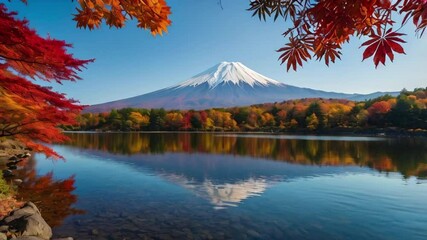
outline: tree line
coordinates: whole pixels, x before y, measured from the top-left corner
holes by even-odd
[[[114,109],[109,112],[101,113],[85,113],[78,116],[76,125],[63,127],[67,130],[92,130],[115,131],[282,131],[302,129],[312,131],[345,128],[387,128],[418,129],[427,130],[427,88],[417,88],[412,91],[402,90],[398,96],[385,95],[377,98],[359,102],[339,99],[330,99],[308,98],[281,102],[260,104],[242,107],[220,108],[201,110],[176,110],[154,109],[142,109],[132,108]]]

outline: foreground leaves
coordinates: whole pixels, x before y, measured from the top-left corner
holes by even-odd
[[[119,28],[123,27],[127,20],[136,19],[138,28],[149,29],[153,35],[162,35],[163,32],[167,32],[167,28],[171,23],[169,18],[171,11],[165,0],[78,0],[81,8],[77,8],[77,13],[73,19],[77,22],[77,26],[81,28],[88,28],[90,29],[99,28],[104,19],[107,26]]]
[[[50,87],[43,87],[33,83],[34,80],[53,81],[59,83],[66,81],[75,81],[80,79],[77,74],[85,65],[94,60],[80,60],[67,53],[67,48],[71,46],[63,41],[48,38],[42,38],[33,30],[28,27],[28,22],[15,19],[16,13],[9,12],[4,5],[0,3],[0,137],[11,137],[19,140],[37,152],[43,152],[49,157],[61,157],[43,143],[63,142],[67,139],[56,126],[63,124],[73,124],[76,116],[82,108],[76,101],[69,99],[63,94],[52,91]]]
[[[373,60],[376,68],[380,62],[385,66],[386,58],[386,54],[393,63],[394,57],[394,52],[402,54],[405,54],[403,47],[398,43],[404,43],[406,42],[399,37],[405,34],[394,32],[390,28],[384,36],[378,35],[373,32],[370,37],[371,39],[362,44],[362,46],[367,46],[363,54],[363,60],[367,59],[374,55]]]
[[[277,51],[281,53],[279,60],[286,65],[287,70],[292,69],[296,71],[298,66],[302,66],[304,62],[314,56],[319,60],[323,60],[328,67],[330,63],[340,58],[342,45],[349,42],[352,37],[368,38],[362,46],[367,47],[363,55],[363,60],[372,57],[375,67],[380,63],[385,65],[387,56],[393,62],[396,53],[401,54],[405,53],[401,44],[406,42],[401,38],[404,34],[391,30],[396,24],[395,19],[402,19],[401,23],[402,27],[411,20],[420,36],[422,36],[427,26],[427,0],[399,0],[395,1],[385,0],[376,1],[366,0],[322,0],[318,1],[300,0],[251,0],[249,11],[253,11],[253,15],[265,20],[267,16],[277,19],[280,15],[285,21],[289,20],[291,25],[283,34],[289,41]],[[303,41],[310,38],[312,41]]]

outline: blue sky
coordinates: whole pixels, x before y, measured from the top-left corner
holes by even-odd
[[[18,11],[20,17],[28,18],[31,27],[35,29],[43,36],[49,35],[73,44],[71,51],[77,57],[83,59],[95,58],[96,62],[89,65],[80,75],[84,79],[75,83],[66,83],[62,86],[54,84],[54,89],[78,100],[83,104],[93,104],[135,96],[170,86],[187,79],[222,61],[237,61],[262,74],[287,84],[330,91],[353,93],[367,93],[377,91],[398,91],[404,88],[427,87],[426,61],[427,51],[427,36],[420,39],[416,38],[412,28],[406,27],[408,43],[404,45],[407,55],[396,56],[395,62],[375,68],[370,58],[361,63],[363,50],[358,48],[362,41],[356,38],[344,47],[342,60],[328,67],[322,63],[312,61],[296,72],[289,72],[277,62],[278,55],[275,51],[287,41],[281,35],[287,25],[283,20],[262,22],[252,16],[247,10],[250,1],[223,0],[223,9],[218,5],[217,0],[168,0],[172,10],[172,25],[163,37],[153,37],[149,32],[136,28],[135,22],[130,22],[122,29],[116,29],[103,26],[99,29],[91,31],[77,28],[72,15],[75,11],[76,1],[66,0],[30,0],[27,6],[16,0],[5,4],[11,10]]]

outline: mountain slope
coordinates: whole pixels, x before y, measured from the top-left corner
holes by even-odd
[[[238,62],[223,62],[179,84],[153,92],[134,97],[90,106],[84,112],[103,112],[126,107],[139,108],[191,109],[204,109],[216,107],[225,107],[240,106],[270,102],[274,102],[300,98],[339,98],[353,100],[362,100],[378,96],[386,94],[379,92],[367,95],[357,94],[348,94],[322,91],[306,88],[302,88],[284,84],[264,76],[250,69]]]

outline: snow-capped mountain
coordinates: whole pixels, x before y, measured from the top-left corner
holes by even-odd
[[[387,93],[378,92],[365,95],[361,94],[349,94],[323,91],[287,85],[262,75],[250,69],[239,62],[222,62],[209,69],[189,79],[174,86],[134,97],[90,106],[84,112],[103,112],[126,107],[139,108],[191,109],[204,109],[216,107],[229,107],[282,101],[291,99],[306,98],[336,98],[354,100],[363,100],[376,97]],[[398,94],[393,92],[388,94]]]
[[[190,79],[179,84],[175,87],[195,87],[207,83],[210,89],[217,87],[222,84],[246,85],[246,84],[252,87],[257,86],[281,86],[282,84],[277,81],[264,76],[248,68],[239,62],[221,62],[221,63],[195,76]]]

